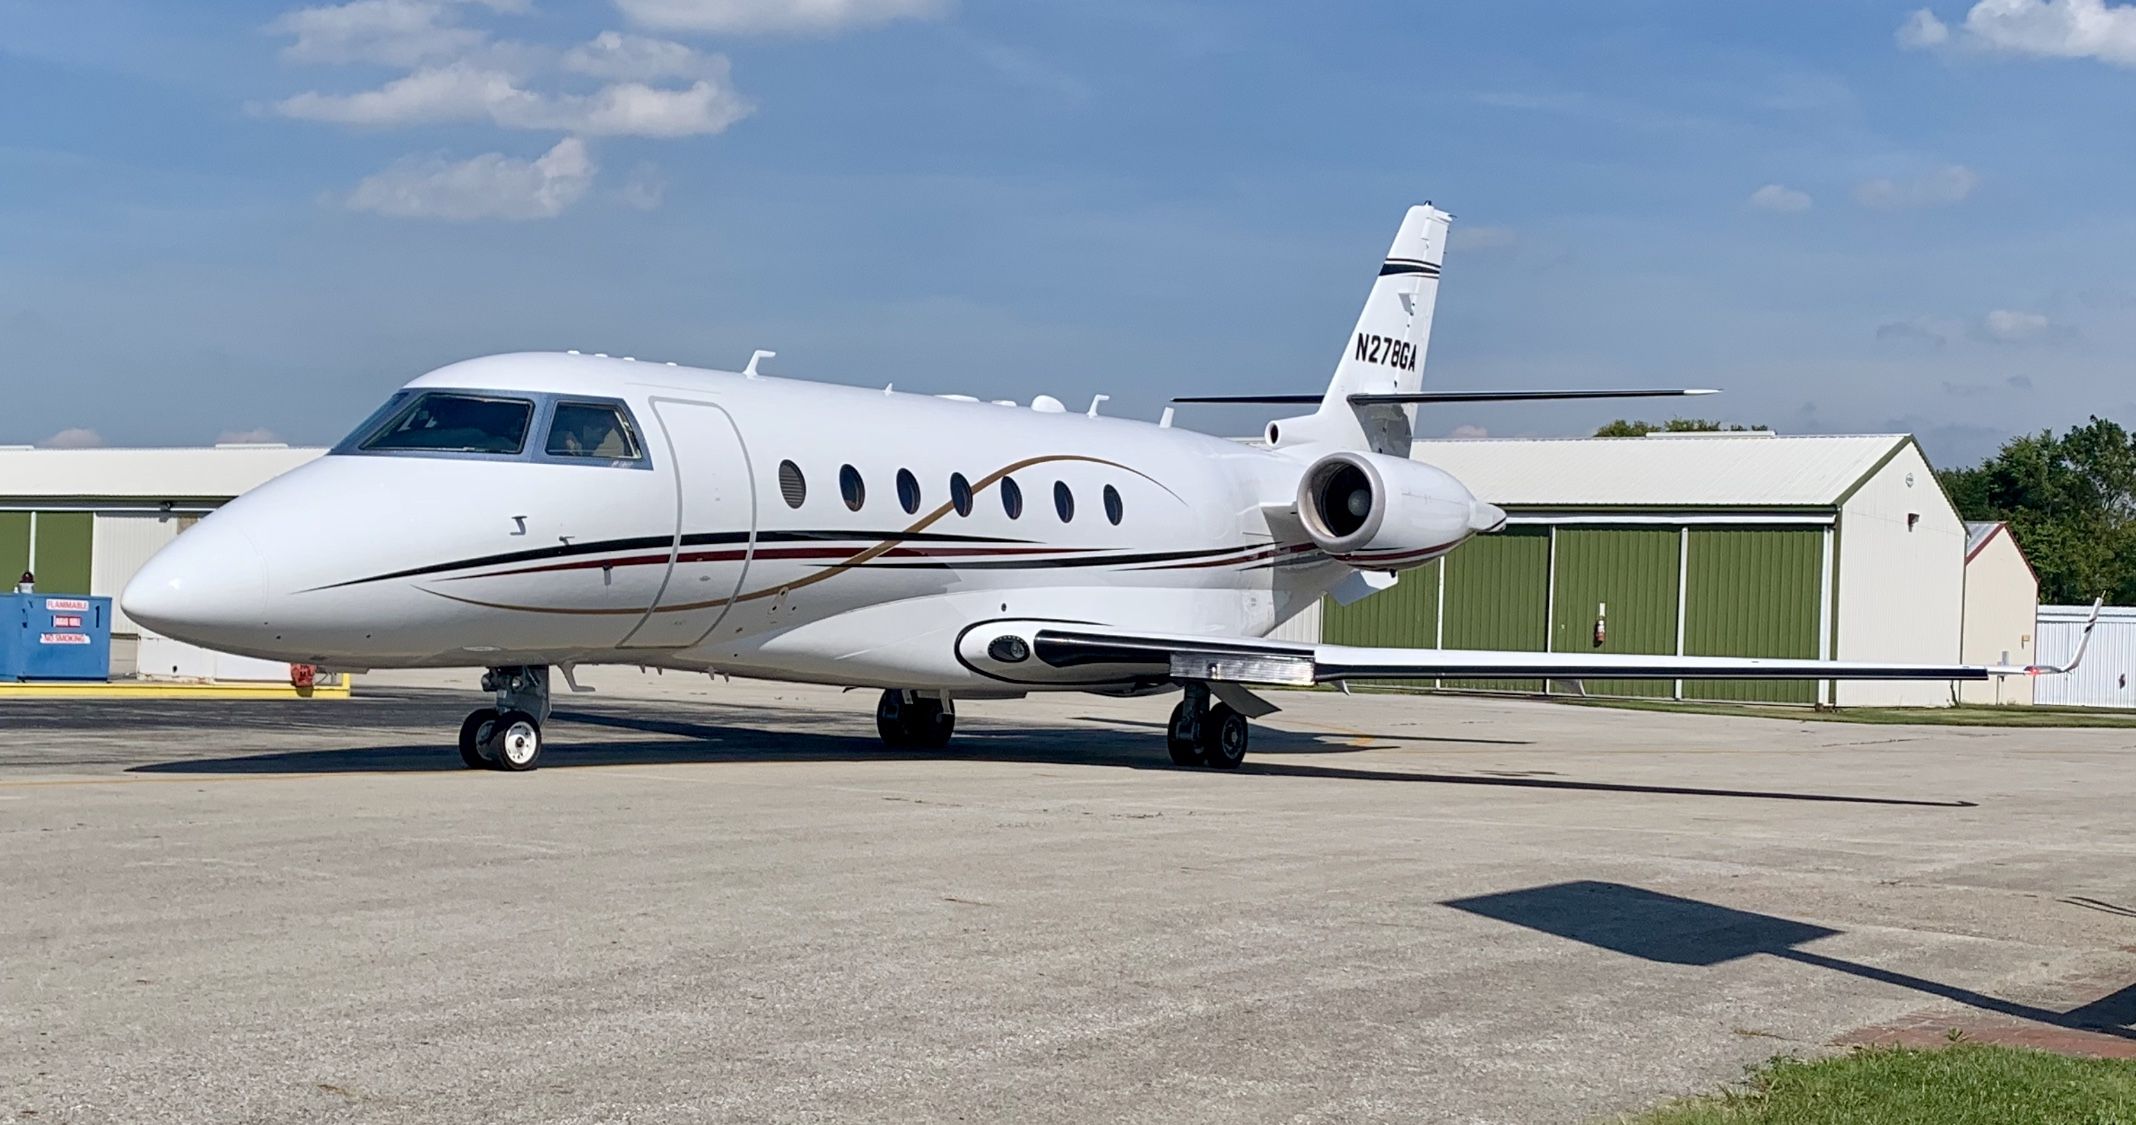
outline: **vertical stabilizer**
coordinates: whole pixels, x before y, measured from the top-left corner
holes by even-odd
[[[1324,399],[1315,415],[1279,423],[1280,445],[1317,444],[1409,457],[1413,431],[1415,405],[1373,405],[1354,407],[1347,398],[1355,394],[1414,393],[1421,388],[1441,268],[1452,216],[1428,203],[1409,209],[1376,277],[1355,328],[1345,344]]]

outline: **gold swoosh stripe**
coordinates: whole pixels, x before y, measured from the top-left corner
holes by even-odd
[[[926,530],[953,510],[953,502],[945,502],[891,537],[837,565],[797,580],[725,598],[655,607],[653,613],[689,612],[780,595],[821,582],[868,562],[901,545],[910,536]],[[1183,498],[1156,478],[1124,464],[1088,455],[1056,454],[1022,459],[989,473],[972,486],[975,497],[1013,473],[1037,465],[1062,462],[1093,463],[1122,470],[1147,480],[1183,503]],[[527,606],[490,602],[428,589],[424,591],[449,600],[480,607],[523,612],[580,616],[643,615],[644,609],[571,608]]]

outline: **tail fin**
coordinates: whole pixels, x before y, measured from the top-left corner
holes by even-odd
[[[1415,404],[1352,404],[1350,396],[1364,394],[1408,394],[1420,390],[1439,285],[1439,276],[1452,216],[1428,203],[1409,209],[1375,279],[1351,338],[1347,340],[1327,391],[1315,415],[1279,423],[1282,445],[1314,443],[1408,457],[1413,434]]]

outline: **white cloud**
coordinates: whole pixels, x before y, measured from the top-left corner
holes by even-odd
[[[1904,320],[1887,322],[1879,325],[1875,331],[1876,340],[1917,343],[1941,348],[1964,333],[1966,327],[1960,322],[1947,318],[1922,316]]]
[[[1955,204],[1967,198],[1978,184],[1978,175],[1963,165],[1949,165],[1904,182],[1882,177],[1866,181],[1856,187],[1854,196],[1861,205],[1881,209],[1914,208]]]
[[[93,429],[78,427],[64,429],[49,437],[39,444],[47,448],[72,449],[98,448],[106,444],[101,435]]]
[[[2044,314],[2025,311],[1999,309],[1991,311],[1984,316],[1981,327],[1988,337],[1999,342],[2012,343],[2024,342],[2042,337],[2053,329],[2052,321]]]
[[[1898,44],[1903,48],[1913,50],[1927,49],[1943,45],[1949,38],[1949,28],[1929,10],[1924,8],[1914,11],[1897,31],[1895,37]]]
[[[727,61],[719,56],[706,54],[686,45],[667,40],[607,31],[565,53],[561,60],[564,70],[606,80],[651,81],[668,78],[726,78]]]
[[[2090,59],[2136,68],[2136,5],[2098,0],[1979,0],[1969,9],[1957,36],[1928,10],[1916,11],[1898,31],[1900,45],[1916,49],[1962,45],[1970,48],[2044,58]]]
[[[737,34],[756,33],[829,34],[854,28],[875,26],[901,19],[928,19],[947,14],[950,0],[614,0],[625,16],[640,25],[669,30]]]
[[[664,201],[667,183],[657,167],[649,163],[641,163],[633,169],[632,173],[615,195],[618,201],[635,210],[650,211],[658,209]]]
[[[1799,213],[1812,208],[1813,201],[1810,195],[1800,190],[1774,183],[1762,186],[1750,195],[1747,200],[1748,205],[1757,209],[1782,213]]]
[[[680,89],[660,89],[638,82],[615,83],[588,95],[550,95],[527,90],[512,75],[461,64],[421,70],[375,89],[346,96],[305,92],[276,104],[275,112],[291,118],[366,126],[392,126],[457,121],[486,121],[505,128],[606,136],[677,137],[720,133],[752,111],[753,107],[726,84],[724,58],[707,57],[706,66],[721,73]]]
[[[1474,424],[1460,424],[1453,428],[1447,435],[1448,439],[1457,440],[1477,440],[1489,438],[1489,432],[1485,427]]]
[[[1875,334],[1879,341],[1923,344],[1939,349],[1962,340],[1993,344],[2020,344],[2045,342],[2074,336],[2074,330],[2043,313],[1996,308],[1975,319],[1923,316],[1883,323],[1877,327]]]
[[[457,64],[420,70],[378,88],[349,95],[333,95],[314,92],[301,93],[275,104],[275,111],[285,117],[344,124],[387,126],[484,119],[507,111],[510,105],[538,101],[538,96],[519,88],[512,75]]]
[[[353,0],[344,4],[303,8],[286,13],[268,25],[270,31],[294,37],[283,53],[292,61],[320,63],[372,63],[395,66],[414,66],[427,61],[461,56],[489,41],[487,32],[457,24],[458,11],[473,2],[496,11],[523,11],[523,0]]]
[[[611,85],[587,97],[567,96],[547,99],[536,112],[499,118],[498,123],[512,127],[562,129],[585,134],[669,138],[720,133],[749,114],[754,108],[722,82],[702,79],[686,89],[661,89],[634,82]]]
[[[228,444],[270,444],[281,443],[283,439],[272,430],[262,427],[240,430],[225,430],[216,437],[215,443],[219,445]]]
[[[1520,240],[1517,232],[1511,228],[1500,226],[1457,226],[1453,228],[1450,238],[1450,249],[1466,252],[1472,252],[1511,249],[1519,245]]]
[[[494,36],[474,15],[532,12],[531,0],[346,0],[288,11],[267,28],[290,39],[283,57],[297,63],[386,65],[396,71],[380,84],[348,93],[314,89],[251,108],[257,112],[311,122],[377,128],[463,123],[554,134],[565,138],[540,159],[526,160],[496,152],[456,161],[443,154],[411,156],[365,179],[338,200],[352,209],[404,217],[528,219],[554,217],[588,194],[596,174],[587,139],[617,136],[668,139],[720,134],[755,109],[732,86],[728,58],[680,42],[612,30],[570,47]],[[769,27],[785,19],[792,27],[825,30],[941,10],[947,0],[734,0],[721,3],[658,0],[669,18]],[[646,165],[612,195],[621,204],[649,211],[660,206],[666,187],[655,168]]]
[[[581,139],[567,136],[540,158],[525,162],[494,152],[456,163],[439,156],[407,158],[362,181],[343,201],[348,208],[393,217],[468,221],[484,219],[525,220],[554,218],[586,196],[598,171]]]

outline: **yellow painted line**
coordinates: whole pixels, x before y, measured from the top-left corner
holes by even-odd
[[[275,683],[119,681],[115,682],[52,682],[0,683],[0,699],[211,699],[232,700],[345,699],[350,697],[352,686],[347,683],[300,689],[285,683]]]

